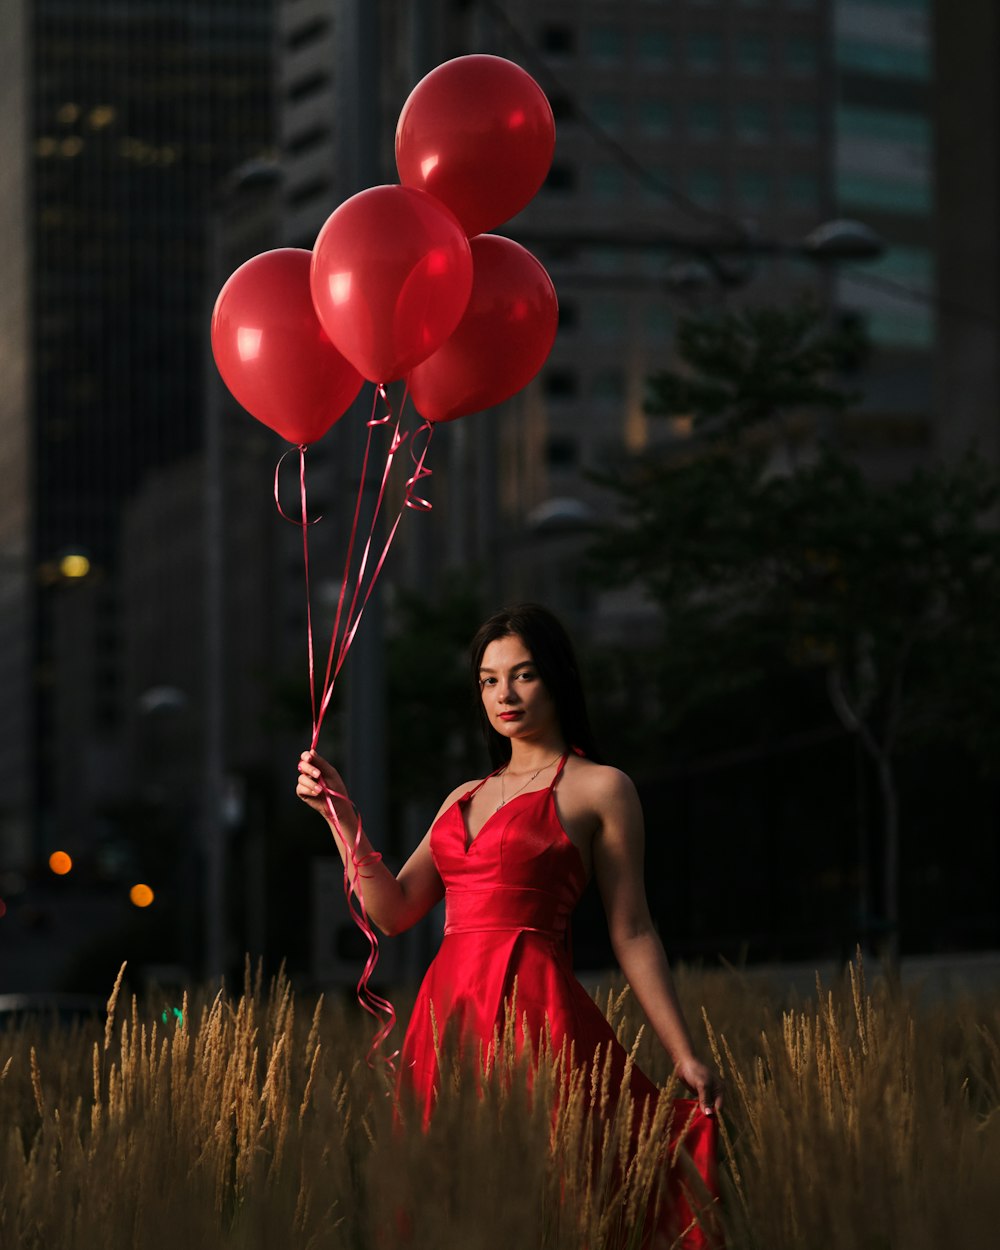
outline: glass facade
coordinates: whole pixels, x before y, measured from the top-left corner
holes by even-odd
[[[889,47],[870,40],[843,38],[838,40],[837,47],[838,62],[843,69],[884,78],[894,78],[921,81],[928,77],[931,70],[930,49],[900,47]]]
[[[209,243],[206,208],[234,167],[268,150],[271,134],[268,61],[269,17],[267,3],[173,0],[136,6],[126,15],[101,3],[80,3],[68,17],[65,4],[35,5],[34,194],[37,382],[37,542],[41,559],[68,545],[85,546],[93,556],[110,557],[115,539],[118,505],[148,469],[197,447],[204,343],[203,306]]]
[[[603,61],[618,61],[625,55],[625,33],[621,26],[608,24],[593,25],[588,29],[585,46],[586,53],[594,60]]]
[[[38,826],[42,843],[57,817],[53,792],[40,771],[69,733],[91,743],[114,731],[123,711],[123,641],[120,539],[124,510],[150,474],[197,452],[202,443],[207,343],[206,302],[212,265],[211,213],[233,170],[272,151],[272,6],[265,0],[153,0],[124,7],[88,0],[72,4],[40,0],[31,7],[31,161],[33,401],[33,559],[39,570],[52,570],[67,551],[85,554],[94,569],[88,586],[68,597],[56,587],[39,589],[35,607],[35,671],[41,675],[33,697]]]
[[[934,138],[931,118],[921,90],[931,83],[933,60],[927,0],[880,0],[870,3],[840,0],[835,11],[835,57],[841,85],[839,102],[833,117],[835,132],[835,191],[840,212],[868,221],[890,241],[902,234],[909,240],[926,239],[926,246],[893,247],[877,264],[838,277],[838,295],[844,306],[862,315],[873,342],[891,349],[927,354],[935,343],[935,277],[930,257],[934,200]]]
[[[673,110],[671,102],[663,98],[657,97],[647,97],[639,102],[639,125],[641,130],[650,136],[661,136],[670,130],[673,120]]]
[[[686,45],[687,64],[690,71],[697,73],[717,73],[722,67],[723,45],[721,37],[715,33],[700,33],[689,35]]]
[[[757,76],[764,76],[769,71],[770,55],[769,41],[761,34],[751,33],[740,37],[736,44],[735,57],[737,70],[744,75]]]
[[[722,126],[722,112],[719,103],[714,100],[691,101],[688,110],[688,129],[692,137],[702,139],[715,139],[719,136]]]

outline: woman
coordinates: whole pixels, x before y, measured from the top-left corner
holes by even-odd
[[[415,924],[444,897],[446,901],[445,937],[420,989],[402,1048],[402,1068],[429,1115],[438,1081],[434,1026],[454,1028],[475,1056],[504,1026],[504,1008],[516,988],[517,1022],[527,1019],[532,1047],[548,1034],[556,1051],[572,1043],[576,1062],[589,1065],[597,1047],[611,1044],[617,1073],[624,1073],[624,1055],[603,1015],[573,976],[568,951],[568,919],[591,874],[597,879],[617,960],[657,1036],[672,1059],[676,1074],[695,1092],[702,1115],[712,1117],[722,1105],[721,1079],[698,1057],[676,995],[664,949],[651,921],[643,883],[643,817],[634,785],[625,774],[598,762],[572,647],[560,623],[545,608],[525,603],[492,616],[479,630],[471,647],[472,677],[478,688],[481,717],[496,771],[449,794],[424,838],[396,876],[380,862],[363,833],[355,857],[363,861],[363,895],[369,916],[385,934],[395,934]],[[342,830],[353,841],[358,825],[341,776],[317,754],[306,751],[299,762],[298,796],[330,820],[325,796],[331,793]],[[630,1089],[635,1099],[656,1098],[656,1087],[640,1072],[633,1070]]]

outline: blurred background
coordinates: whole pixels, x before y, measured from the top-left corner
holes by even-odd
[[[845,957],[859,944],[886,956],[985,951],[999,947],[998,632],[1000,14],[992,0],[277,0],[2,0],[0,394],[0,992],[107,992],[124,958],[134,978],[178,985],[239,972],[245,951],[313,986],[353,983],[366,953],[343,909],[340,866],[323,825],[294,799],[296,759],[310,735],[301,534],[276,515],[271,483],[284,443],[231,401],[211,362],[208,317],[222,282],[246,258],[279,245],[309,248],[332,209],[362,187],[394,181],[394,123],[411,88],[440,61],[478,51],[513,58],[542,84],[557,119],[557,152],[544,189],[503,231],[533,251],[552,274],[560,300],[559,337],[538,379],[505,406],[440,428],[431,447],[430,513],[408,512],[349,660],[320,746],[341,765],[376,843],[400,864],[452,786],[486,771],[465,676],[464,647],[481,618],[507,601],[536,598],[563,616],[578,642],[605,756],[633,774],[646,805],[650,902],[671,955],[751,962]],[[371,388],[308,456],[314,609],[326,654]],[[383,946],[383,979],[415,978],[435,948],[438,916]],[[578,965],[609,963],[598,903],[590,899],[575,929]]]

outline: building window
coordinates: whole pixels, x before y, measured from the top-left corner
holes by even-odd
[[[934,331],[934,311],[935,269],[933,254],[925,248],[891,248],[881,259],[864,266],[864,273],[887,279],[889,284],[898,283],[902,289],[895,295],[890,285],[887,290],[873,289],[865,284],[861,274],[845,274],[840,278],[839,293],[845,305],[853,307],[865,317],[869,334],[875,342],[902,348],[923,349],[932,346]],[[910,292],[925,299],[914,298]]]
[[[764,36],[753,34],[742,35],[736,46],[736,60],[739,71],[744,74],[751,76],[763,76],[769,71],[769,52],[768,41]]]
[[[721,203],[723,192],[723,186],[721,174],[715,169],[704,168],[692,170],[688,180],[689,191],[692,197],[697,203],[708,206],[715,207]]]
[[[671,45],[669,33],[661,30],[647,30],[639,33],[637,37],[637,51],[640,62],[650,65],[660,67],[670,59]]]
[[[287,89],[286,97],[289,102],[297,102],[314,95],[323,89],[329,81],[328,76],[322,72],[315,72],[291,84]]]
[[[756,143],[764,142],[770,135],[771,126],[768,105],[762,101],[747,101],[738,107],[736,118],[736,127],[739,138],[745,142]]]
[[[859,208],[879,210],[907,215],[924,215],[931,212],[932,203],[929,181],[918,182],[898,180],[843,172],[837,178],[837,192],[839,200],[845,205]]]
[[[819,64],[819,53],[817,44],[815,39],[802,36],[790,37],[785,46],[785,59],[786,69],[789,74],[796,76],[809,77],[813,76],[818,72]]]
[[[623,171],[621,166],[603,163],[593,166],[591,173],[591,187],[594,195],[604,199],[614,199],[623,196],[625,183]]]
[[[812,143],[818,138],[819,130],[819,118],[818,109],[813,104],[801,102],[789,105],[786,115],[786,127],[789,138],[798,143]]]
[[[570,303],[560,303],[558,310],[558,328],[560,332],[575,330],[578,326],[579,322],[579,317],[577,305]]]
[[[556,469],[568,469],[574,467],[578,460],[578,447],[575,440],[567,436],[552,436],[547,440],[546,449],[546,461],[549,468]]]
[[[601,94],[593,97],[590,108],[591,115],[604,129],[615,130],[622,127],[624,112],[622,99],[619,95]]]
[[[600,337],[607,339],[619,338],[624,335],[627,325],[626,309],[621,300],[610,298],[599,298],[591,301],[589,309],[589,319],[596,334]]]
[[[722,60],[722,41],[720,35],[707,33],[689,35],[687,42],[687,56],[689,67],[693,72],[704,73],[716,72],[720,69]]]
[[[647,336],[652,339],[668,339],[674,331],[674,320],[670,308],[664,303],[659,301],[647,305],[644,311],[644,325]]]
[[[324,125],[316,125],[289,138],[286,145],[286,149],[290,155],[301,155],[320,146],[330,138],[329,128]]]
[[[289,32],[286,38],[286,46],[289,51],[296,51],[313,43],[325,34],[328,28],[328,21],[326,17],[318,17]]]
[[[865,315],[867,334],[873,343],[889,347],[925,350],[934,346],[934,319],[926,310],[915,310],[910,312],[883,313],[873,312]]]
[[[618,60],[622,58],[625,49],[624,32],[621,27],[609,25],[598,25],[590,28],[587,37],[587,52],[593,59],[608,61]]]
[[[621,267],[621,254],[618,248],[610,247],[591,247],[586,254],[586,260],[589,266],[599,273],[617,273]]]
[[[549,102],[556,122],[567,122],[575,119],[576,113],[576,107],[574,101],[568,96],[561,94],[554,94],[549,96]]]
[[[836,112],[836,126],[838,134],[853,138],[881,142],[902,144],[917,149],[927,150],[931,142],[931,128],[929,119],[923,115],[845,105],[840,105]]]
[[[842,38],[837,41],[836,52],[838,65],[843,69],[882,78],[927,81],[931,76],[931,60],[930,47],[900,47],[851,38]]]
[[[330,191],[330,184],[327,178],[314,178],[289,191],[287,198],[287,204],[292,208],[300,208],[305,205],[328,195]]]
[[[745,170],[740,172],[737,178],[737,195],[740,205],[752,209],[759,209],[769,203],[773,197],[773,179],[769,172],[758,170]]]
[[[579,388],[577,375],[570,369],[552,369],[544,375],[543,388],[547,397],[554,400],[568,400],[577,398]]]
[[[541,31],[540,42],[541,49],[544,53],[555,56],[569,56],[575,52],[575,30],[570,26],[553,24],[544,26]]]
[[[551,167],[544,183],[544,189],[552,193],[563,194],[575,191],[577,186],[577,172],[575,167],[564,163],[554,163]]]
[[[614,401],[619,401],[625,397],[625,379],[624,370],[619,367],[612,367],[598,371],[594,374],[591,385],[591,395],[595,400]]]
[[[704,140],[716,139],[720,135],[721,125],[721,108],[716,100],[701,100],[691,102],[688,112],[688,127],[692,137]]]
[[[641,129],[648,135],[661,135],[666,133],[670,130],[672,123],[672,111],[670,102],[662,98],[646,97],[639,102],[639,120]]]
[[[790,173],[786,179],[786,195],[789,206],[797,210],[812,211],[817,209],[820,199],[820,189],[819,180],[816,174],[807,172]]]

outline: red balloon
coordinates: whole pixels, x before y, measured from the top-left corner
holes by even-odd
[[[558,324],[558,305],[554,286],[544,267],[531,253],[510,239],[485,234],[470,241],[474,267],[473,289],[466,312],[452,336],[441,348],[409,374],[408,383],[413,403],[422,416],[433,422],[449,421],[499,404],[524,387],[538,372],[551,350]]]
[[[314,248],[311,276],[312,296],[317,315],[331,339],[347,359],[369,380],[380,383],[396,380],[436,350],[459,323],[472,287],[472,260],[468,241],[455,215],[426,192],[412,188],[386,185],[359,192],[337,208],[321,229]]]
[[[234,398],[256,418],[294,444],[307,444],[318,440],[354,401],[364,379],[333,345],[316,317],[309,288],[311,253],[305,249],[285,248],[259,254],[241,265],[224,284],[217,298],[211,321],[212,350],[218,370]]]
[[[449,60],[432,71],[414,87],[400,114],[396,134],[396,162],[402,184],[425,189],[450,207],[471,237],[493,228],[519,212],[535,195],[548,173],[554,151],[555,129],[551,107],[539,85],[527,72],[505,58],[476,54]]]

